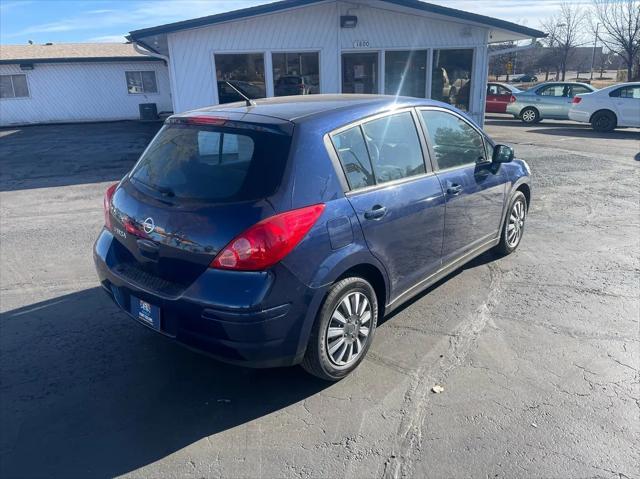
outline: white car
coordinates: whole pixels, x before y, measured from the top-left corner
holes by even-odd
[[[591,93],[577,95],[573,99],[568,116],[572,120],[591,124],[594,130],[602,132],[611,131],[617,127],[640,127],[640,82],[624,83],[604,88]]]

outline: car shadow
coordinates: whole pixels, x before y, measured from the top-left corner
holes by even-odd
[[[485,126],[507,126],[523,128],[528,128],[527,133],[567,137],[601,139],[626,139],[638,141],[640,138],[640,130],[636,129],[617,129],[611,132],[597,132],[588,124],[582,124],[574,122],[558,120],[544,120],[534,125],[526,124],[510,115],[491,114],[485,116]]]
[[[640,140],[640,131],[636,129],[624,130],[625,129],[616,130],[609,132],[598,132],[594,130],[589,126],[583,127],[578,126],[566,127],[567,126],[559,128],[557,127],[530,129],[528,133],[566,137],[600,139],[621,140],[631,140],[636,141]]]
[[[101,289],[97,287],[12,310],[0,315],[2,360],[0,367],[2,406],[0,413],[3,432],[0,436],[0,477],[112,477],[136,470],[211,435],[246,423],[309,397],[326,388],[329,384],[306,374],[299,368],[255,370],[226,365],[188,350],[132,321],[115,307]]]
[[[468,270],[494,262],[499,258],[493,251],[489,250],[452,272],[438,281],[416,296],[404,303],[392,312],[379,320],[378,326],[382,325],[393,318],[436,289],[449,281],[464,271]]]
[[[129,171],[161,126],[162,122],[119,121],[119,122],[39,125],[0,128],[0,191],[8,191],[37,188],[76,185],[112,181],[117,181]]]

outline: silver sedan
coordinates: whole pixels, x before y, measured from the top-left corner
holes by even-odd
[[[568,119],[568,113],[575,95],[593,92],[595,88],[588,84],[573,82],[551,82],[541,84],[523,92],[515,93],[511,96],[511,100],[506,109],[506,112],[512,114],[514,117],[519,118],[525,123],[536,123],[546,118],[551,119]]]

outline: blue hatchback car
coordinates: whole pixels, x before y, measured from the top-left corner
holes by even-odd
[[[170,117],[130,172],[104,196],[105,225],[94,246],[94,259],[101,284],[118,305],[137,321],[186,345],[228,362],[258,367],[301,365],[309,372],[327,380],[339,380],[359,365],[371,345],[378,319],[491,247],[503,254],[514,252],[520,242],[531,197],[528,164],[513,158],[513,149],[495,143],[471,120],[446,104],[422,99],[364,95],[317,95],[275,98],[208,108]]]

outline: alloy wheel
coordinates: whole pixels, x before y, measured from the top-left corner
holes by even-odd
[[[536,120],[536,115],[534,111],[530,109],[526,109],[522,114],[522,118],[525,122],[530,123]]]
[[[507,243],[510,248],[515,248],[519,243],[522,237],[524,227],[526,212],[525,206],[523,201],[519,200],[514,203],[509,218],[507,226]]]
[[[326,335],[326,346],[329,358],[334,365],[342,367],[348,366],[356,361],[362,354],[369,338],[372,315],[371,303],[363,293],[355,291],[349,293],[343,297],[336,307],[328,324]]]

